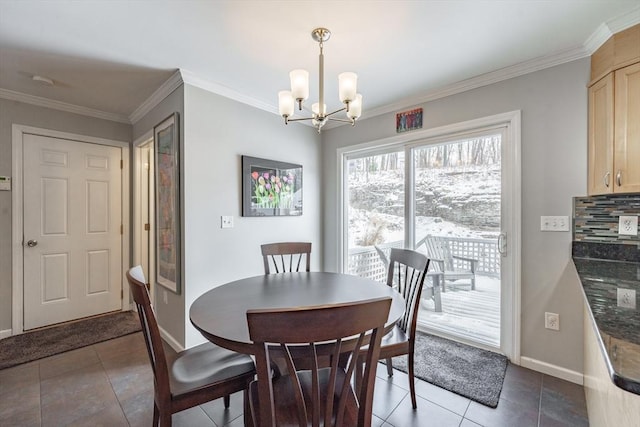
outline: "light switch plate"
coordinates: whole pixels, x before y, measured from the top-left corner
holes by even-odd
[[[233,228],[234,226],[233,216],[221,216],[221,228]]]
[[[625,235],[636,236],[638,233],[638,216],[619,216],[619,222],[618,235]]]
[[[636,290],[632,289],[617,288],[617,303],[618,307],[636,309]]]
[[[540,231],[551,231],[556,232],[569,231],[569,216],[541,216],[541,222]]]
[[[11,177],[5,176],[0,176],[0,190],[3,191],[10,191],[11,189]]]

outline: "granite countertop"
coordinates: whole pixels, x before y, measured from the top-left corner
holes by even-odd
[[[640,260],[636,255],[628,256],[616,256],[617,260],[593,258],[594,255],[602,256],[602,247],[595,247],[593,251],[578,242],[574,242],[573,258],[590,311],[591,317],[600,336],[600,342],[608,369],[613,382],[619,387],[636,394],[640,394]],[[635,291],[635,297],[629,296],[629,291]],[[632,247],[637,253],[639,249]]]

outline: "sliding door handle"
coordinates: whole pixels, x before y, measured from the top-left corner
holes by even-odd
[[[499,234],[498,241],[498,252],[504,257],[506,257],[507,253],[507,238],[506,233],[502,232]]]

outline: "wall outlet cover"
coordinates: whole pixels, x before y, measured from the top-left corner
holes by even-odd
[[[545,328],[558,331],[560,326],[559,314],[555,313],[545,312]]]
[[[617,305],[620,307],[625,308],[636,309],[636,290],[632,289],[617,288]]]
[[[618,235],[624,235],[637,236],[638,232],[638,216],[620,216],[619,219]]]

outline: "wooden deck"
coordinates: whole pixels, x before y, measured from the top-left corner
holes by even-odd
[[[468,285],[461,285],[457,289],[448,287],[446,292],[441,293],[442,312],[435,312],[434,301],[423,299],[418,317],[418,329],[447,336],[459,337],[465,340],[475,342],[491,347],[500,348],[500,282],[498,278],[476,275],[476,290],[470,291]]]

